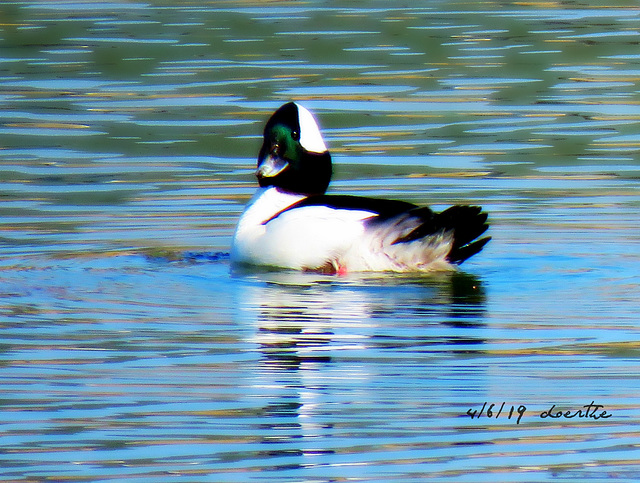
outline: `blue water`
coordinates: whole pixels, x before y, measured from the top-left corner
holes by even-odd
[[[313,4],[282,2],[2,2],[0,10],[0,472],[2,481],[271,482],[454,482],[638,481],[640,271],[638,54],[640,11],[631,3],[549,4],[444,3],[424,0],[407,7],[386,2]],[[304,273],[230,270],[228,252],[237,217],[255,189],[254,168],[263,124],[275,107],[293,98],[316,112],[336,164],[332,192],[401,199],[442,209],[454,203],[481,204],[490,215],[492,242],[457,273],[324,275]]]

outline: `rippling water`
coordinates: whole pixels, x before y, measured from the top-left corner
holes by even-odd
[[[0,3],[0,473],[3,481],[274,481],[285,482],[388,481],[638,481],[640,424],[639,250],[640,108],[640,10],[635,2],[412,2],[409,7],[380,2],[158,2],[4,2]],[[329,276],[283,272],[230,273],[227,254],[236,219],[255,188],[253,170],[264,121],[277,106],[294,98],[316,112],[335,158],[334,192],[391,197],[442,208],[454,203],[482,204],[490,214],[492,242],[458,274]]]

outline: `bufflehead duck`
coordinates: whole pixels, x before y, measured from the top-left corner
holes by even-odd
[[[264,141],[259,153],[256,174],[260,187],[241,215],[233,240],[231,262],[235,265],[256,265],[328,273],[340,273],[370,271],[389,271],[402,272],[452,269],[482,249],[491,237],[478,238],[488,229],[487,216],[480,207],[456,205],[438,214],[427,207],[419,207],[409,202],[347,195],[325,195],[332,173],[331,158],[313,115],[300,104],[290,102],[280,107],[269,119],[264,130]]]

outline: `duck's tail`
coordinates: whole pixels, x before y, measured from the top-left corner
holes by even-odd
[[[453,246],[447,257],[450,263],[459,265],[467,259],[481,251],[484,246],[488,243],[491,237],[478,238],[487,230],[489,226],[487,222],[488,214],[483,212],[480,206],[468,206],[456,205],[437,215],[437,220],[441,223],[445,230],[453,230]]]

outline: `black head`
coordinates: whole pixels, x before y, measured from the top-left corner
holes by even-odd
[[[260,186],[275,186],[294,193],[315,194],[321,194],[325,192],[329,184],[332,172],[331,157],[324,143],[316,122],[309,110],[293,102],[282,105],[271,117],[265,127],[263,144],[258,157],[258,168],[256,173]]]

